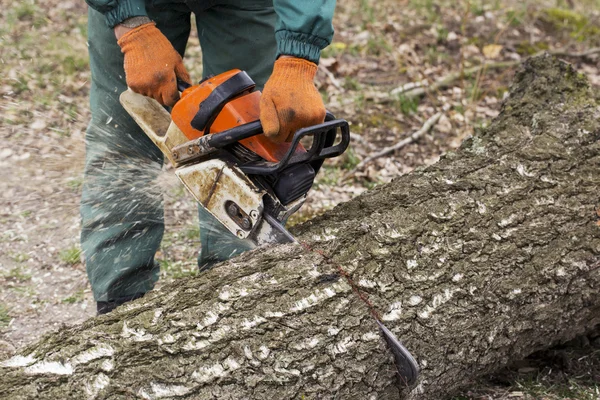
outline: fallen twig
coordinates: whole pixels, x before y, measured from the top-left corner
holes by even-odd
[[[327,69],[324,65],[320,64],[319,65],[319,69],[324,72],[330,81],[338,90],[343,91],[343,89],[339,82],[335,77],[333,73]]]
[[[438,112],[427,120],[419,130],[414,132],[408,137],[391,146],[385,148],[361,161],[357,166],[342,177],[342,181],[344,181],[353,175],[359,170],[369,163],[378,158],[402,148],[415,141],[433,127],[441,117],[442,113]]]
[[[414,89],[423,87],[427,85],[427,80],[423,80],[419,82],[410,82],[403,84],[403,85],[391,90],[390,93],[392,95],[399,95]]]
[[[462,77],[468,77],[477,73],[484,68],[491,69],[500,69],[518,65],[522,62],[520,61],[512,61],[492,63],[485,63],[481,65],[463,70],[463,71],[454,72],[447,75],[434,82],[428,86],[422,86],[403,92],[395,92],[395,94],[390,93],[389,97],[381,99],[380,102],[388,102],[394,100],[394,98],[400,95],[404,98],[409,99],[420,97],[425,95],[430,92],[434,92],[440,89],[448,87],[458,79]]]
[[[521,64],[525,60],[515,60],[513,61],[506,61],[490,63],[484,63],[478,66],[466,69],[461,72],[454,72],[447,75],[434,82],[428,86],[424,86],[421,82],[409,83],[393,89],[389,92],[389,96],[384,97],[379,99],[375,99],[376,102],[383,103],[393,101],[395,97],[400,96],[409,99],[423,96],[428,93],[436,91],[445,88],[449,86],[462,76],[467,77],[480,72],[483,68],[491,70],[507,68]],[[571,53],[560,50],[546,51],[541,51],[532,56],[533,57],[546,53],[560,57],[571,57],[576,58],[585,57],[600,53],[600,47],[595,47],[582,52]]]

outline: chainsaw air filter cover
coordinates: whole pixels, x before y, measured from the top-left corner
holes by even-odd
[[[278,174],[272,175],[267,177],[267,181],[269,181],[272,189],[282,204],[286,205],[308,193],[313,184],[315,177],[315,172],[310,164],[296,164],[285,169]]]

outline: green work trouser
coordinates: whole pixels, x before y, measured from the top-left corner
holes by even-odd
[[[90,8],[88,42],[92,75],[90,98],[92,117],[86,135],[86,159],[81,207],[82,226],[81,243],[85,255],[87,271],[96,301],[110,301],[151,290],[158,278],[159,268],[154,258],[163,236],[163,202],[160,185],[155,181],[162,167],[163,157],[160,152],[120,105],[118,97],[126,88],[123,57],[112,30],[106,26],[104,16]],[[245,69],[261,88],[271,73],[276,51],[274,26],[277,19],[270,0],[234,1],[230,0],[195,13],[203,57],[203,76],[217,74],[234,68]],[[223,227],[209,213],[200,207],[200,233],[201,247],[198,259],[199,267],[206,268],[250,248]],[[150,17],[183,56],[190,31],[191,11],[182,3],[168,5],[164,0],[147,0],[147,9]]]

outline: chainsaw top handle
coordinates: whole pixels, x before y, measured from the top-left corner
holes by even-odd
[[[347,148],[350,142],[350,135],[348,121],[337,119],[328,111],[324,123],[300,129],[295,133],[287,151],[279,162],[271,162],[263,160],[245,163],[237,166],[246,174],[261,175],[268,175],[277,173],[291,165],[309,163],[315,169],[315,173],[319,170],[325,158],[331,158],[341,155]],[[244,139],[264,133],[259,120],[206,136],[208,146],[216,149],[225,147]],[[309,136],[313,137],[312,143],[306,152],[295,152],[302,139]],[[334,145],[339,133],[340,142]]]

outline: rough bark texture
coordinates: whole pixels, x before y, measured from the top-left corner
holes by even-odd
[[[570,66],[546,55],[525,63],[498,118],[482,133],[466,141],[457,152],[446,155],[437,164],[402,177],[337,208],[297,229],[298,238],[332,258],[333,263],[299,245],[278,246],[250,252],[195,278],[178,282],[111,314],[45,337],[4,363],[0,375],[0,398],[65,398],[324,399],[385,399],[389,398],[440,399],[479,376],[533,352],[584,332],[600,321],[600,233],[597,210],[600,198],[600,106],[586,83]],[[341,264],[370,299],[385,323],[414,354],[423,370],[417,388],[404,388],[395,371],[392,358],[367,307],[333,264]]]

